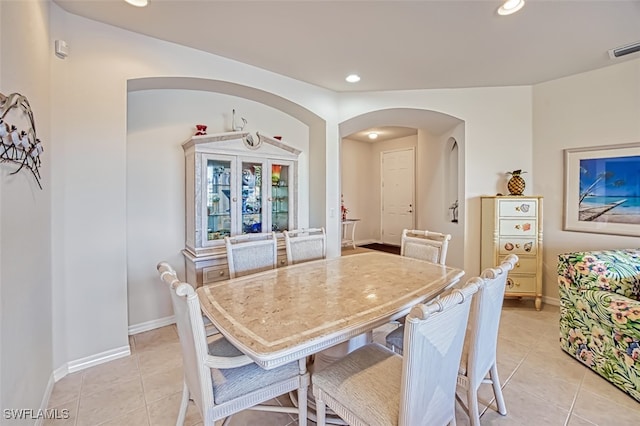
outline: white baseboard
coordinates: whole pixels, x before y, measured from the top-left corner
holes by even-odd
[[[542,298],[544,303],[554,306],[560,306],[560,300],[556,298],[546,297],[548,296],[543,296],[543,298]]]
[[[44,412],[48,407],[49,402],[55,383],[62,379],[67,375],[75,372],[130,355],[131,354],[130,345],[120,347],[97,354],[66,363],[56,369],[52,372],[43,397],[41,408]],[[38,418],[35,424],[37,426],[42,426],[44,419]]]
[[[68,362],[67,367],[67,373],[73,373],[79,371],[107,362],[131,355],[130,345],[126,345],[118,348],[116,348],[100,353],[76,360]]]
[[[128,328],[128,334],[132,335],[151,330],[170,325],[176,323],[174,315],[170,316],[137,324],[131,325]]]
[[[368,245],[369,244],[377,243],[378,241],[374,239],[370,239],[368,240],[359,240],[355,242],[356,246]]]
[[[65,364],[64,365],[53,371],[52,375],[55,383],[64,377],[69,373],[68,366],[69,365]]]
[[[43,401],[45,408],[48,402],[55,383],[69,374],[79,371],[101,364],[131,355],[131,350],[129,345],[112,349],[107,351],[69,362],[61,366],[53,371]],[[175,323],[175,316],[171,316],[129,326],[128,331],[129,335],[135,334],[146,331],[158,328]]]

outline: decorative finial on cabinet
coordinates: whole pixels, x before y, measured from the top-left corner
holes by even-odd
[[[257,140],[248,132],[243,138],[243,143],[248,149],[255,150],[261,146],[262,142],[259,132],[256,132]],[[236,113],[234,108],[232,111],[232,125],[233,131],[244,131],[245,128],[248,122],[244,117],[241,117],[242,125],[236,124],[236,119],[235,117]]]
[[[232,125],[233,131],[243,131],[247,123],[247,121],[245,118],[241,117],[242,125],[236,125],[235,113],[235,109],[233,109],[232,112]]]

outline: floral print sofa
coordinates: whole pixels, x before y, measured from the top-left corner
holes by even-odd
[[[560,299],[560,342],[562,349],[640,402],[640,249],[622,249],[616,250],[567,253],[559,255],[558,266],[558,279]]]

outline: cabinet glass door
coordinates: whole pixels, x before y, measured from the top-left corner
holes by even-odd
[[[263,207],[262,178],[263,164],[255,162],[248,162],[242,161],[241,203],[241,220],[241,234],[256,233],[261,233],[263,224],[262,211]]]
[[[272,164],[271,167],[271,218],[272,230],[276,232],[281,232],[289,229],[289,207],[290,199],[289,184],[293,183],[290,179],[291,168],[289,165],[277,164]]]
[[[231,165],[231,161],[226,161],[214,159],[207,159],[207,191],[206,193],[207,241],[222,239],[226,236],[231,235]]]

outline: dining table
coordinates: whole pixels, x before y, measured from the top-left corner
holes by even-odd
[[[433,299],[460,280],[464,273],[461,269],[382,252],[373,251],[364,253],[318,260],[292,265],[202,286],[196,290],[202,311],[229,341],[263,368],[272,369],[293,361],[298,361],[370,332],[375,328],[406,315],[414,305]]]

